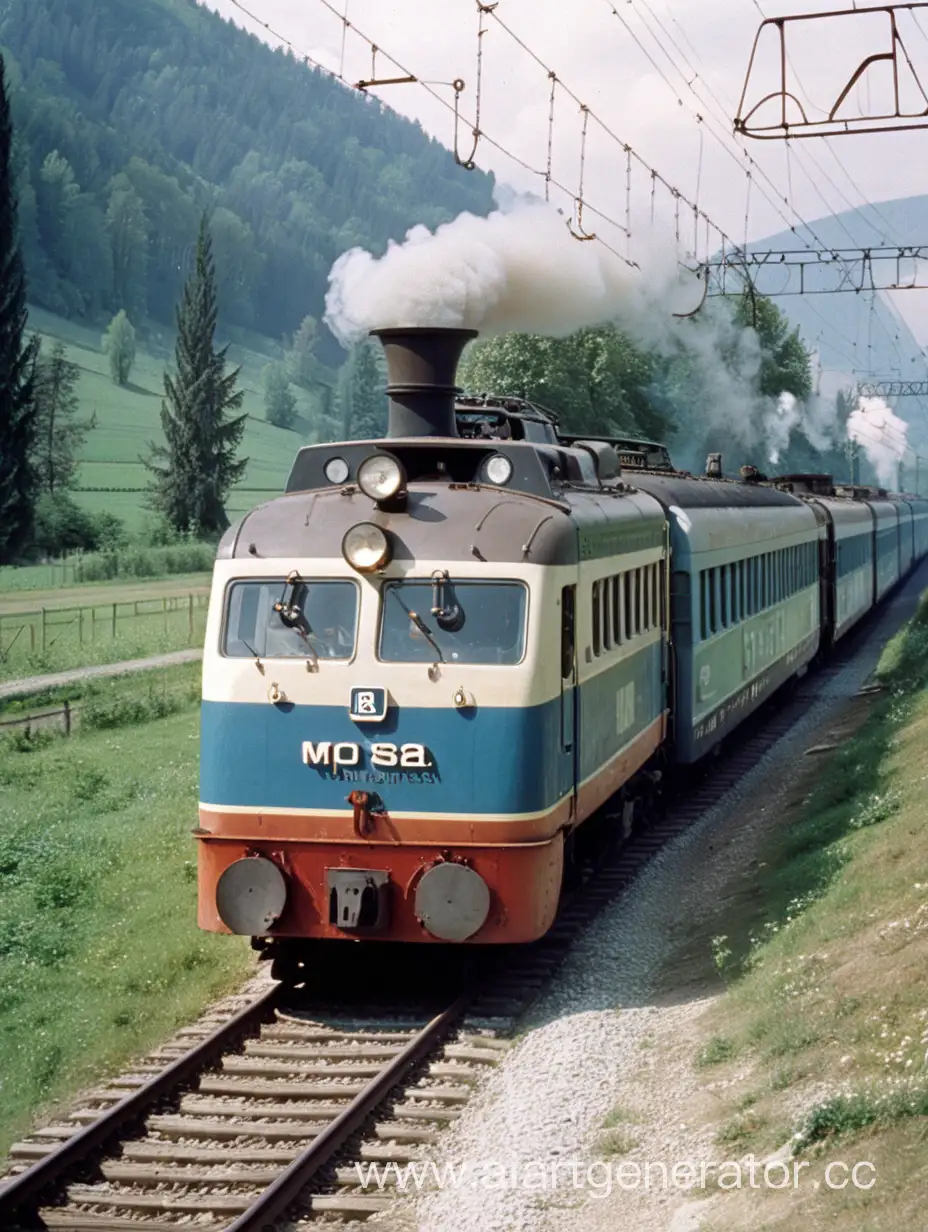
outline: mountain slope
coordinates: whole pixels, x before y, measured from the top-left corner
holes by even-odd
[[[72,318],[97,319],[122,307],[170,326],[202,209],[210,208],[226,323],[277,337],[296,328],[305,314],[321,315],[328,271],[338,254],[356,243],[380,252],[417,221],[433,227],[465,210],[485,215],[492,206],[493,177],[465,170],[418,126],[262,42],[190,0],[8,0],[0,9],[0,42],[14,82],[13,107],[17,130],[22,233],[33,301]],[[330,338],[323,358],[338,358]]]
[[[928,337],[928,313],[922,302],[928,298],[914,291],[897,293],[894,312],[887,296],[865,292],[809,295],[804,298],[785,294],[776,302],[801,329],[806,344],[818,347],[825,368],[849,378],[874,374],[889,379],[925,379],[926,373],[925,355],[908,322],[912,322],[921,336]],[[928,196],[916,196],[883,202],[812,221],[808,228],[782,232],[749,244],[751,251],[813,249],[821,242],[828,248],[842,248],[924,244],[928,238]],[[787,286],[787,273],[774,266],[757,277],[757,290],[775,295]],[[820,275],[812,269],[806,285],[815,285],[816,277],[826,278],[831,286],[836,279],[835,271]],[[928,407],[928,400],[908,399],[901,409]],[[799,275],[793,272],[794,286]]]

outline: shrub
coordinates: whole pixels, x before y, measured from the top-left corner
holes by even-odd
[[[862,1130],[876,1124],[889,1125],[906,1119],[928,1116],[928,1087],[918,1085],[907,1089],[895,1090],[884,1094],[862,1091],[854,1094],[837,1096],[811,1109],[793,1140],[793,1153],[797,1154],[812,1144]]]
[[[78,506],[67,492],[58,492],[54,494],[42,493],[36,505],[34,544],[39,551],[46,556],[58,556],[77,550],[93,550],[97,545],[97,529],[91,516]]]

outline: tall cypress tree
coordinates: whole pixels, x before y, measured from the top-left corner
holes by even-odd
[[[161,419],[166,445],[151,445],[146,466],[152,474],[151,503],[178,531],[209,535],[223,531],[229,524],[224,505],[229,490],[243,475],[248,460],[235,458],[245,428],[246,416],[229,417],[240,408],[245,394],[236,388],[240,368],[225,374],[227,347],[217,350],[213,347],[217,318],[216,276],[208,224],[205,214],[200,226],[195,269],[185,286],[182,301],[177,311],[176,374],[164,373],[165,399],[162,403]]]
[[[31,458],[35,435],[36,411],[34,399],[35,370],[38,347],[37,340],[25,341],[27,318],[25,274],[20,252],[15,191],[11,158],[13,137],[4,63],[0,55],[0,563],[8,563],[16,559],[31,540],[35,504],[38,494]]]

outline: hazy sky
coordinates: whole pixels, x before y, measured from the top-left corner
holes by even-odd
[[[481,128],[535,171],[528,171],[485,140],[477,149],[477,162],[517,188],[543,193],[549,134],[550,68],[620,140],[615,141],[592,119],[586,149],[584,199],[618,224],[627,221],[627,142],[672,185],[698,204],[739,244],[860,203],[928,192],[924,153],[928,131],[784,143],[735,139],[730,130],[761,17],[834,8],[830,0],[703,0],[500,0],[495,13],[544,62],[540,65],[490,16],[485,23]],[[354,31],[359,30],[424,82],[465,79],[463,153],[469,153],[476,80],[477,6],[474,0],[348,0],[349,31],[340,20],[347,0],[331,0],[333,13],[322,0],[241,0],[245,7],[304,53],[354,82],[371,76],[371,45]],[[789,50],[795,90],[806,108],[829,107],[863,56],[889,48],[886,19],[874,16],[794,26]],[[564,191],[552,186],[552,199],[569,214],[579,188],[581,115],[577,103],[556,90],[552,172]],[[647,171],[633,164],[630,239],[604,218],[586,215],[583,223],[621,251],[635,253],[648,245],[652,184]],[[416,119],[445,145],[453,142],[453,114],[420,85],[400,85],[377,91],[386,104]],[[888,66],[879,65],[851,92],[844,109],[847,114],[874,112],[890,99]],[[909,55],[928,86],[928,9],[901,27]],[[760,49],[753,102],[769,87],[777,51],[772,44]],[[211,7],[272,42],[275,38],[228,0],[208,0]],[[705,253],[705,226],[694,236],[692,212],[682,211],[682,245]],[[654,210],[673,228],[674,201],[659,187]],[[917,86],[906,73],[902,87],[903,102],[918,102]],[[397,68],[378,56],[378,76],[396,76]],[[434,85],[438,96],[450,104],[454,93],[445,85]],[[745,151],[756,161],[749,193]]]

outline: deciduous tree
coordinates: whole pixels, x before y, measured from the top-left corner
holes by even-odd
[[[317,321],[311,316],[305,316],[294,337],[286,356],[287,371],[292,382],[306,389],[313,387],[317,361],[315,351],[318,340]]]
[[[285,364],[278,362],[266,365],[263,374],[265,413],[268,421],[277,427],[288,429],[292,427],[297,417],[297,403],[290,384]]]
[[[102,339],[102,350],[108,355],[112,379],[118,386],[127,386],[136,355],[136,332],[125,310],[121,309],[110,323]]]

